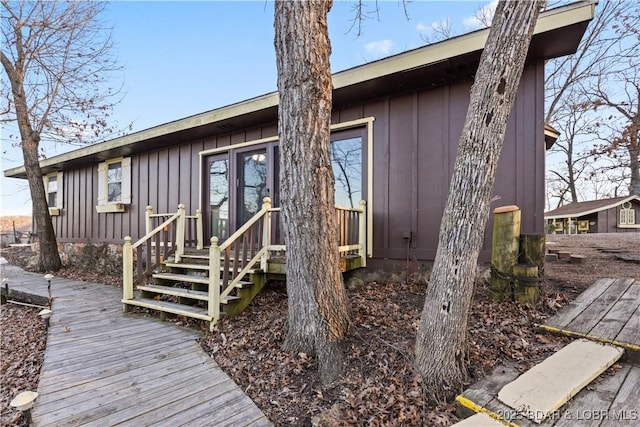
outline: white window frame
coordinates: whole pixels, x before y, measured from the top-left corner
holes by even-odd
[[[43,181],[47,203],[48,206],[49,202],[49,182],[51,177],[56,177],[57,188],[56,191],[56,206],[49,206],[49,212],[50,216],[59,216],[63,208],[63,172],[53,172],[47,174],[43,176]]]
[[[119,157],[107,160],[98,165],[98,198],[96,208],[97,213],[104,213],[125,212],[125,206],[131,204],[131,157]],[[119,201],[108,201],[108,176],[109,166],[116,163],[120,163],[121,167],[121,196]]]
[[[619,226],[636,226],[635,215],[635,209],[632,208],[630,202],[626,207],[627,203],[626,202],[620,210],[619,215]]]

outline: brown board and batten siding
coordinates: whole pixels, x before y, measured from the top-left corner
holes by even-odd
[[[413,259],[430,260],[435,257],[440,222],[455,161],[456,149],[468,106],[471,79],[452,84],[345,106],[336,106],[332,122],[339,123],[373,116],[373,207],[373,258],[403,259],[407,256],[405,235],[411,233],[410,254]],[[135,239],[144,235],[145,207],[150,204],[156,212],[175,212],[179,203],[184,203],[188,214],[194,214],[200,203],[199,184],[202,169],[198,152],[273,136],[278,132],[275,121],[250,128],[203,138],[155,150],[132,155],[132,202],[123,213],[97,213],[95,209],[97,198],[97,164],[90,164],[83,168],[65,171],[64,208],[60,216],[53,218],[59,242],[121,243],[127,234]],[[516,204],[522,208],[522,228],[524,232],[543,232],[544,179],[543,64],[534,64],[527,67],[510,120],[500,161],[494,192],[499,199],[492,206]],[[490,233],[485,233],[485,259],[490,243]],[[78,212],[72,219],[68,212]]]
[[[638,233],[638,228],[623,228],[618,226],[620,215],[620,211],[622,208],[622,204],[608,209],[597,212],[597,232],[604,233]],[[635,209],[636,215],[640,215],[640,201],[636,200],[631,200],[630,202],[633,209]],[[637,224],[640,219],[636,219]]]
[[[411,232],[410,253],[411,259],[434,260],[437,245],[440,221],[449,189],[449,181],[453,171],[459,137],[463,127],[470,94],[471,80],[451,85],[413,92],[339,110],[333,114],[334,123],[374,116],[373,219],[373,258],[405,259],[407,255],[406,233]],[[544,181],[544,153],[543,64],[535,64],[527,67],[519,88],[518,97],[509,121],[494,187],[495,200],[491,207],[514,204],[522,208],[522,231],[528,233],[543,233]],[[486,232],[482,257],[486,260],[489,254],[491,232]],[[492,218],[486,228],[491,231]]]

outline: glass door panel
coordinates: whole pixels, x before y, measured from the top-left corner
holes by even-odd
[[[332,166],[335,178],[335,204],[342,207],[353,208],[359,207],[359,201],[363,198],[362,187],[362,177],[363,173],[362,164],[362,137],[355,137],[353,138],[333,140],[331,144],[331,156]]]
[[[208,223],[210,236],[217,236],[220,242],[227,238],[229,234],[229,163],[228,158],[217,158],[209,161],[209,219]]]
[[[267,153],[266,149],[259,150],[238,154],[238,192],[237,196],[238,218],[237,228],[253,217],[262,207],[264,197],[269,195],[267,175]]]

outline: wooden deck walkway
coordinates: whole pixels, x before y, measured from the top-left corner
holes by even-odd
[[[77,426],[84,425],[107,426],[121,425],[136,426],[164,425],[177,426],[264,426],[272,424],[257,407],[200,347],[196,340],[200,336],[198,332],[150,317],[122,313],[121,290],[111,286],[54,278],[52,282],[53,309],[44,361],[38,389],[39,396],[33,411],[33,426]],[[28,273],[11,266],[3,266],[3,277],[7,277],[11,288],[40,295],[47,295],[46,282],[41,275]]]
[[[608,278],[598,280],[556,315],[547,320],[541,328],[547,331],[577,337],[583,337],[593,340],[611,343],[625,348],[628,357],[637,357],[640,350],[640,280],[631,278],[623,279],[612,279]]]
[[[512,366],[497,366],[493,373],[470,387],[457,397],[459,415],[467,417],[477,412],[484,412],[513,426],[541,427],[590,426],[640,426],[640,365],[639,361],[640,349],[640,280],[631,278],[623,279],[607,279],[598,280],[573,301],[539,327],[544,330],[569,336],[586,338],[590,340],[609,343],[624,348],[623,359],[584,388],[567,403],[540,424],[535,423],[500,401],[497,396],[502,387],[516,379],[520,375]]]

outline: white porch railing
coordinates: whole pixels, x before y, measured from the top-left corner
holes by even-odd
[[[216,236],[211,237],[209,251],[209,283],[208,314],[213,325],[220,317],[220,304],[236,287],[241,286],[242,279],[260,264],[259,269],[266,273],[269,272],[269,260],[271,252],[285,250],[285,246],[279,239],[272,224],[278,224],[276,217],[280,209],[271,207],[271,198],[265,197],[262,209],[221,244]],[[184,252],[186,235],[192,245],[202,250],[202,216],[199,209],[195,216],[185,216],[184,205],[180,204],[176,214],[154,214],[151,206],[146,209],[146,235],[132,245],[130,237],[126,237],[123,249],[123,300],[133,299],[134,283],[139,283],[152,274],[154,269],[160,265],[163,258],[173,255],[178,263]],[[366,201],[360,201],[360,208],[336,207],[339,231],[338,250],[341,256],[360,257],[360,266],[366,266]],[[167,219],[153,229],[154,220]],[[189,228],[187,224],[187,220],[193,220],[193,227]],[[195,229],[195,233],[186,232],[186,228]],[[155,245],[155,258],[151,257]],[[135,271],[134,268],[134,250],[135,252]]]
[[[202,217],[200,210],[196,210],[196,215],[188,217],[185,213],[185,204],[179,204],[177,213],[154,214],[151,206],[147,206],[145,213],[145,226],[146,234],[133,244],[130,236],[125,237],[123,248],[123,299],[133,299],[133,293],[134,283],[140,283],[147,277],[151,276],[156,268],[160,266],[163,261],[173,255],[177,263],[184,254],[185,246],[194,246],[198,249],[202,249],[203,236]],[[154,227],[154,223],[160,223]]]

